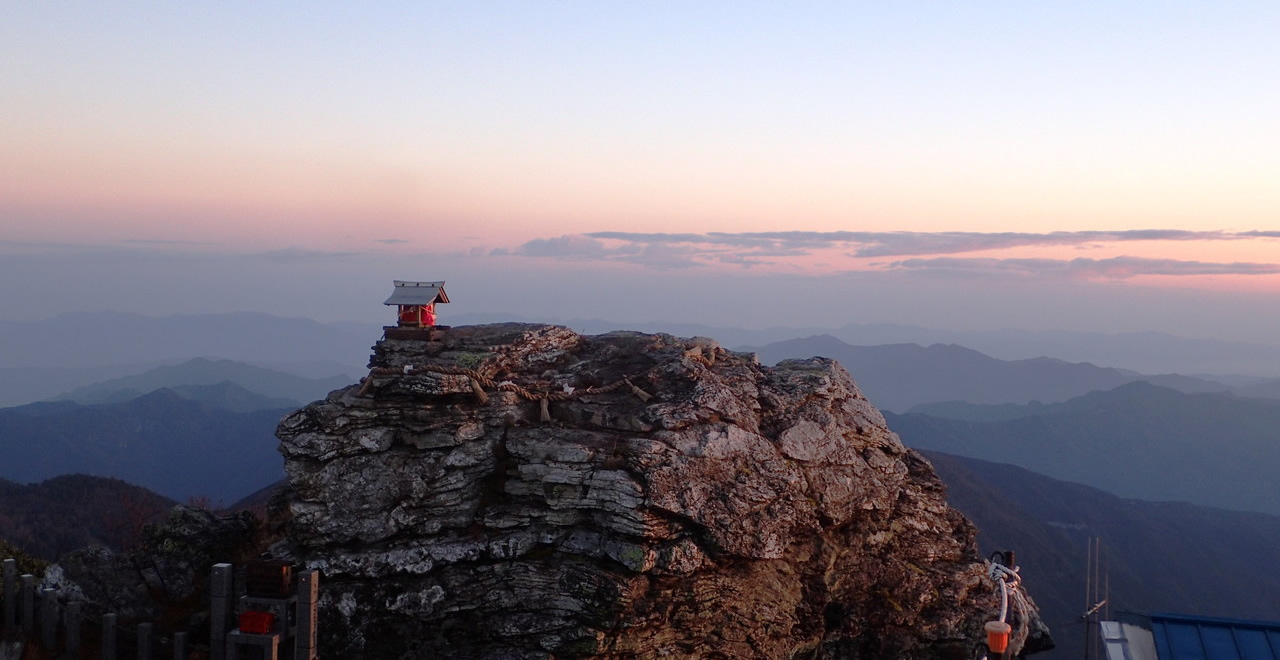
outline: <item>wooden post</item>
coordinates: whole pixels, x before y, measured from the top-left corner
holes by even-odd
[[[101,648],[102,660],[117,660],[116,647],[116,630],[117,616],[114,612],[103,615],[102,624],[102,641]]]
[[[79,650],[81,619],[81,603],[77,601],[68,602],[65,612],[66,644],[66,654],[75,658]]]
[[[304,570],[298,576],[297,629],[295,637],[295,660],[317,660],[316,646],[317,640],[317,608],[319,580],[319,570]]]
[[[3,560],[3,576],[2,580],[4,615],[3,627],[5,631],[11,631],[17,627],[17,610],[16,595],[17,583],[16,560],[11,558]]]
[[[34,614],[35,576],[30,574],[24,574],[21,577],[22,624],[21,628],[25,633],[30,634],[34,633]]]
[[[174,660],[187,660],[186,638],[187,634],[184,632],[175,632],[173,638]]]
[[[226,637],[228,630],[228,624],[232,611],[233,583],[233,566],[228,563],[219,563],[212,567],[210,586],[211,599],[210,644],[211,660],[226,660]]]
[[[137,632],[137,660],[151,660],[151,635],[154,624],[147,622],[143,622],[138,625]]]
[[[41,621],[42,643],[46,652],[53,653],[57,641],[58,605],[56,598],[57,591],[53,589],[43,589],[41,595]]]

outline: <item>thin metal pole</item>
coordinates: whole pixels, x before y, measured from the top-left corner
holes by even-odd
[[[1101,538],[1097,537],[1095,544],[1095,555],[1094,568],[1095,572],[1094,581],[1094,588],[1095,594],[1101,601],[1102,597],[1100,574],[1101,576]],[[1102,658],[1101,637],[1100,626],[1099,631],[1094,637],[1094,658]]]
[[[1092,571],[1094,544],[1094,537],[1089,537],[1087,542],[1086,557],[1085,588],[1085,603],[1083,612],[1084,624],[1083,656],[1084,660],[1089,660],[1090,652],[1090,617],[1089,612],[1093,604],[1090,578]]]

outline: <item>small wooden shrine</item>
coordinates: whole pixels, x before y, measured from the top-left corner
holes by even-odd
[[[435,305],[451,302],[443,288],[445,281],[424,282],[395,280],[392,294],[383,304],[397,306],[398,327],[407,328],[430,328],[436,325]]]

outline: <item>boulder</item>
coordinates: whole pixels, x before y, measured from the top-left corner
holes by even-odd
[[[725,351],[712,340],[632,333],[583,336],[561,327],[525,323],[462,327],[377,342],[366,380],[283,418],[277,431],[290,485],[291,530],[272,553],[323,572],[320,639],[323,657],[424,659],[673,658],[971,658],[981,642],[983,623],[998,616],[999,590],[977,552],[974,526],[944,502],[944,488],[926,458],[904,446],[838,363],[818,358],[762,367],[753,355]],[[1026,653],[1052,645],[1033,607],[1010,608]]]

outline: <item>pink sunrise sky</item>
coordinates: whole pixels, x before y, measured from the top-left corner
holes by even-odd
[[[1270,83],[1280,68],[1280,8],[1270,3],[1086,3],[1067,6],[813,3],[782,7],[728,3],[502,3],[231,3],[215,5],[10,4],[0,9],[0,252],[11,269],[34,275],[4,284],[11,317],[31,317],[90,307],[171,313],[213,308],[309,313],[318,307],[302,290],[339,279],[361,283],[345,293],[362,302],[324,306],[323,320],[366,316],[369,296],[392,278],[471,278],[474,311],[547,311],[564,315],[661,313],[752,322],[739,303],[719,309],[628,288],[644,277],[670,288],[740,287],[736,301],[771,278],[800,277],[790,288],[839,290],[838,307],[874,306],[878,320],[933,324],[1183,330],[1204,335],[1215,326],[1172,312],[1210,295],[1255,340],[1273,335],[1275,312],[1258,312],[1280,292],[1280,95]],[[828,298],[803,296],[782,306],[796,323],[840,322]],[[571,292],[552,311],[499,283],[538,278]],[[90,276],[112,290],[78,297],[42,281]],[[203,308],[154,283],[177,279],[202,290]],[[969,300],[972,312],[929,316]],[[1048,291],[1063,301],[1060,310],[1043,305]],[[294,264],[256,270],[256,259]]]

